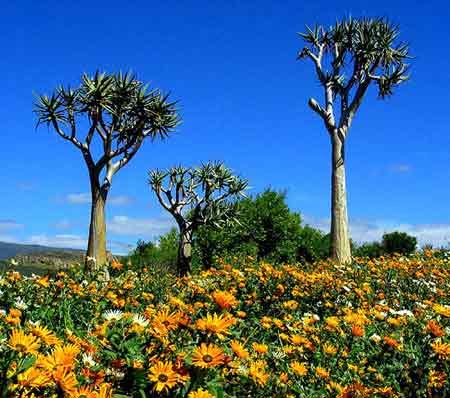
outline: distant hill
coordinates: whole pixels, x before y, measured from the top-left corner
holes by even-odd
[[[82,254],[85,252],[80,250],[67,248],[60,248],[48,247],[39,245],[17,244],[16,243],[0,242],[0,260],[4,260],[9,259],[18,255],[23,255],[27,254],[34,253],[68,252],[72,254]]]

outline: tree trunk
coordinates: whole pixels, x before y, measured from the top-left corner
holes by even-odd
[[[97,184],[91,183],[92,200],[91,211],[91,215],[87,253],[86,254],[86,271],[97,271],[103,269],[107,270],[105,266],[107,262],[106,241],[105,205],[107,196],[107,190],[103,189]]]
[[[347,264],[351,262],[351,250],[348,229],[348,222],[345,173],[345,143],[344,138],[340,138],[337,132],[331,134],[332,148],[332,187],[331,210],[331,256],[341,264]]]
[[[192,252],[192,232],[184,228],[180,228],[180,235],[178,255],[177,264],[177,271],[180,276],[185,276],[191,272]]]

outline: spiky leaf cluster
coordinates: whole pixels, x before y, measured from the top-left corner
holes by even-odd
[[[299,59],[310,57],[315,62],[319,80],[322,84],[331,83],[336,93],[348,93],[353,87],[374,81],[378,84],[378,93],[381,98],[391,95],[395,86],[408,79],[406,60],[410,58],[408,45],[397,41],[399,34],[399,28],[383,18],[373,19],[364,18],[360,19],[349,18],[343,21],[339,21],[328,29],[316,25],[313,29],[308,27],[306,33],[299,33],[307,45],[297,54]]]
[[[211,225],[220,226],[234,221],[236,214],[236,208],[233,200],[239,196],[243,196],[248,185],[247,181],[235,175],[222,162],[209,162],[198,167],[192,168],[185,168],[181,166],[173,167],[167,170],[154,170],[149,173],[149,183],[152,189],[156,194],[162,206],[173,215],[179,224],[189,228],[194,229],[201,225]]]
[[[167,137],[180,122],[175,102],[169,101],[167,94],[162,94],[159,89],[152,89],[129,73],[106,74],[97,71],[93,76],[83,74],[80,86],[76,88],[60,86],[50,95],[39,95],[36,100],[34,106],[38,124],[45,124],[53,128],[61,137],[75,145],[82,153],[89,170],[91,181],[97,181],[105,192],[110,185],[114,174],[131,160],[137,152],[146,138]],[[101,141],[101,156],[95,159],[90,145],[96,135]]]

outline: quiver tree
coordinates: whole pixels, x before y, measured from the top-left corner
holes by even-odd
[[[175,102],[168,101],[168,95],[164,95],[157,89],[151,89],[131,74],[110,74],[96,72],[93,78],[84,73],[80,86],[76,88],[59,86],[50,96],[42,95],[37,97],[34,110],[38,118],[38,125],[44,123],[55,130],[57,134],[74,145],[81,153],[88,169],[92,198],[91,214],[87,253],[87,257],[96,261],[86,261],[87,270],[94,270],[106,264],[106,240],[105,205],[114,175],[133,158],[146,138],[154,139],[167,137],[179,123]],[[99,143],[97,149],[93,142]]]
[[[157,170],[150,172],[149,183],[163,208],[173,215],[179,229],[179,246],[177,268],[179,275],[183,276],[190,272],[192,256],[192,242],[193,236],[200,226],[207,225],[219,228],[227,224],[237,222],[235,200],[238,196],[243,196],[248,184],[247,181],[233,175],[231,171],[221,163],[208,163],[196,168],[174,167],[165,171]]]
[[[396,86],[407,80],[407,66],[405,62],[409,57],[407,44],[396,42],[400,30],[384,19],[353,19],[349,18],[327,29],[317,25],[312,29],[307,27],[307,33],[299,33],[306,45],[298,54],[298,59],[309,59],[313,64],[324,95],[322,104],[313,98],[309,99],[309,107],[320,116],[331,139],[332,153],[331,238],[331,255],[341,263],[351,262],[351,254],[348,230],[345,172],[345,142],[354,117],[371,83],[377,87],[379,97],[383,99],[391,95]]]

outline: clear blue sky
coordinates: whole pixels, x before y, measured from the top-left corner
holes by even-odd
[[[32,107],[32,92],[48,93],[59,83],[77,83],[82,72],[92,72],[99,68],[110,72],[133,69],[142,80],[152,82],[180,101],[183,123],[172,138],[162,143],[148,143],[126,168],[119,172],[113,184],[107,215],[111,248],[115,251],[125,251],[123,244],[134,244],[138,238],[149,240],[167,229],[170,221],[155,201],[146,183],[148,169],[176,164],[194,165],[207,160],[221,160],[250,181],[253,194],[267,187],[287,189],[290,207],[302,213],[308,222],[325,228],[329,217],[330,167],[329,140],[320,121],[307,106],[307,98],[322,96],[310,64],[296,61],[296,53],[302,44],[295,33],[303,30],[305,24],[330,24],[342,16],[385,16],[401,26],[401,38],[409,42],[414,56],[411,80],[386,101],[377,100],[375,91],[370,92],[355,120],[348,139],[347,152],[349,211],[355,240],[375,239],[385,230],[399,228],[419,235],[421,241],[444,242],[450,240],[450,130],[448,120],[450,109],[450,5],[445,1],[394,1],[388,2],[330,1],[149,1],[24,0],[2,3],[0,34],[2,58],[0,66],[4,94],[0,96],[2,170],[0,180],[0,240],[82,247],[86,238],[89,206],[85,199],[89,190],[87,173],[79,151],[44,127],[36,131]]]

